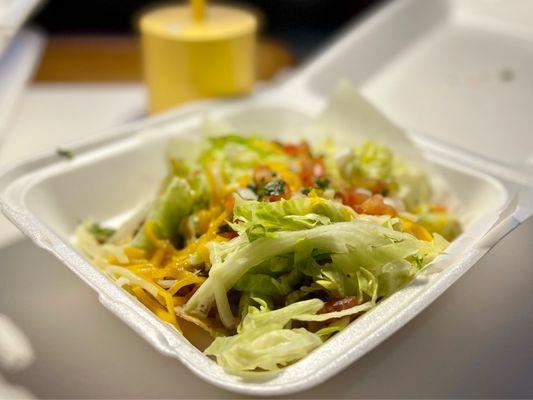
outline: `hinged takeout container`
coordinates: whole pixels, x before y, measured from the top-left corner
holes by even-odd
[[[520,1],[440,0],[432,1],[398,0],[389,3],[361,23],[353,26],[324,52],[280,86],[242,100],[195,103],[167,114],[105,133],[96,138],[68,147],[76,154],[73,160],[64,160],[54,154],[46,154],[4,171],[0,178],[2,211],[38,245],[53,253],[73,271],[98,292],[101,303],[129,325],[161,352],[178,359],[200,377],[220,387],[242,393],[261,395],[285,394],[310,388],[322,382],[366,353],[406,323],[434,300],[504,236],[533,213],[533,136],[528,132],[533,123],[533,114],[528,109],[533,102],[532,78],[529,72],[533,66],[533,10]],[[286,368],[273,378],[261,381],[249,381],[227,374],[213,361],[205,356],[172,328],[164,323],[87,261],[72,245],[71,238],[78,222],[86,216],[105,221],[131,210],[148,194],[154,192],[165,172],[164,149],[168,138],[178,135],[195,137],[199,132],[203,113],[208,110],[212,115],[223,117],[240,131],[293,133],[323,108],[333,85],[341,78],[347,78],[394,120],[406,129],[443,176],[450,181],[460,201],[465,231],[430,267],[409,285],[384,301],[302,360]]]

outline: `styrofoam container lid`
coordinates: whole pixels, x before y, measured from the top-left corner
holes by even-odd
[[[345,77],[361,89],[366,96],[392,119],[408,130],[418,132],[505,164],[527,175],[533,173],[533,111],[533,7],[530,2],[521,0],[437,0],[433,1],[397,0],[381,9],[361,24],[349,30],[326,51],[313,60],[287,84],[292,88],[322,98],[327,95],[338,78]]]
[[[16,107],[16,105],[27,83],[31,78],[42,50],[43,44],[43,39],[42,35],[34,31],[25,29],[17,34],[6,52],[0,59],[0,146],[2,146],[7,134],[6,129]]]
[[[44,1],[41,0],[0,0],[0,29],[4,31],[9,30],[13,33],[20,28],[29,15]]]
[[[43,0],[0,0],[0,56],[2,56],[15,36],[26,20],[37,8],[41,4]]]

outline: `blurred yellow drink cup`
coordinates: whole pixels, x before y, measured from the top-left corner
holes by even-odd
[[[214,5],[205,5],[203,0],[192,0],[189,6],[170,6],[153,9],[142,16],[140,22],[145,80],[149,91],[150,112],[155,113],[194,99],[242,94],[251,91],[255,78],[255,47],[257,23],[256,17],[250,12],[233,7]]]

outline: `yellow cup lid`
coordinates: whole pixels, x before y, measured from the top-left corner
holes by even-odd
[[[257,26],[257,20],[254,13],[233,7],[214,5],[208,5],[205,10],[204,18],[199,22],[194,20],[191,10],[188,6],[169,6],[158,8],[148,12],[141,17],[140,22],[140,28],[143,33],[155,35],[188,41],[205,41],[227,39],[242,36],[256,30]]]

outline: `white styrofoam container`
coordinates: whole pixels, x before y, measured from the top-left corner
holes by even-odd
[[[361,24],[356,25],[320,56],[279,87],[242,100],[196,103],[158,117],[105,133],[94,139],[70,146],[77,156],[69,162],[53,154],[46,154],[4,171],[0,177],[0,199],[3,212],[38,245],[53,253],[98,292],[101,303],[123,320],[161,352],[181,361],[200,377],[220,387],[238,392],[259,395],[285,394],[310,388],[343,369],[388,337],[433,301],[505,235],[533,213],[533,180],[524,141],[531,140],[521,129],[532,117],[522,108],[509,108],[507,102],[515,96],[533,97],[533,93],[522,93],[516,81],[527,68],[518,61],[533,64],[533,58],[522,58],[525,45],[510,53],[509,48],[517,39],[511,25],[527,31],[533,16],[520,9],[520,1],[493,2],[396,0],[377,12]],[[274,378],[262,381],[246,381],[226,373],[168,325],[163,323],[129,294],[121,289],[77,252],[69,240],[79,220],[88,217],[106,221],[131,210],[146,194],[155,191],[165,171],[163,151],[170,136],[197,136],[204,111],[226,118],[240,131],[270,134],[294,133],[324,106],[326,94],[339,78],[347,77],[399,122],[410,129],[413,138],[445,177],[452,182],[461,203],[465,231],[431,267],[411,284],[384,301],[302,360],[286,368]],[[480,94],[455,82],[447,92],[432,85],[431,76],[468,72],[477,62],[486,67],[500,60],[497,50],[487,51],[485,58],[462,47],[466,41],[488,46],[493,41],[486,38],[485,31],[507,44],[500,49],[507,54],[508,71],[501,82],[502,87],[491,85]],[[499,104],[503,113],[509,113],[517,123],[505,131],[510,146],[517,145],[513,158],[505,157],[507,149],[490,142],[502,138],[497,130],[488,130],[484,141],[471,136],[488,120],[490,129],[499,120],[487,111],[486,95]],[[442,108],[420,112],[424,88],[441,97],[434,100]],[[442,52],[462,55],[447,64],[437,57]],[[460,100],[470,111],[461,117],[462,108],[453,108]],[[448,115],[457,125],[440,125],[449,122],[441,116]],[[462,100],[465,95],[471,96],[471,101]],[[505,13],[493,8],[501,6]]]
[[[7,51],[0,59],[0,146],[4,145],[5,136],[7,136],[6,128],[10,122],[17,104],[26,85],[31,78],[38,61],[44,44],[44,40],[41,34],[34,31],[25,29],[18,33],[12,42]]]
[[[41,4],[43,0],[0,0],[0,56],[2,56],[15,36],[26,20]]]

